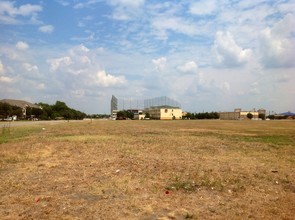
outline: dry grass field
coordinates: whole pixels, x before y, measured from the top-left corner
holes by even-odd
[[[92,121],[66,122],[55,124],[2,128],[0,139],[0,219],[140,219],[144,220],[165,219],[294,219],[295,213],[295,121]]]

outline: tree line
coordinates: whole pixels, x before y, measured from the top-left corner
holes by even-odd
[[[80,111],[71,108],[67,106],[64,102],[58,101],[57,100],[55,104],[51,105],[44,103],[37,103],[35,104],[43,108],[37,108],[27,107],[26,110],[26,117],[25,119],[31,119],[35,118],[43,120],[54,120],[58,119],[75,120],[80,120],[86,117],[86,114]],[[22,113],[22,109],[19,107],[10,105],[6,103],[0,103],[0,118],[4,119],[5,118],[10,117],[14,115],[21,119],[24,119]]]
[[[0,102],[0,119],[2,119],[16,115],[14,116],[18,116],[16,117],[21,118],[23,113],[22,114],[22,109],[20,107],[9,105],[8,103],[4,103]]]
[[[134,113],[130,111],[126,110],[122,110],[122,111],[117,112],[117,119],[122,119],[120,120],[125,119],[129,119],[127,118],[131,119],[134,119]]]
[[[186,116],[183,117],[183,119],[219,119],[219,115],[218,112],[207,112],[197,113],[193,113],[187,112]]]
[[[80,120],[86,117],[86,114],[82,112],[68,107],[65,103],[60,101],[55,101],[57,102],[53,105],[51,105],[44,103],[40,103],[36,104],[42,107],[42,109],[32,109],[33,112],[31,113],[42,120],[62,119],[71,120]]]

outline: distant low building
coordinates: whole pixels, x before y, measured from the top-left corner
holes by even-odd
[[[220,112],[219,115],[221,120],[239,120],[240,118],[240,112]]]
[[[111,115],[111,119],[114,120],[117,118],[117,113],[121,110],[112,110]]]
[[[220,112],[219,115],[221,120],[241,120],[248,119],[248,116],[247,116],[249,113],[253,115],[252,119],[257,120],[259,119],[259,115],[266,114],[266,110],[262,109],[260,109],[257,111],[255,111],[255,109],[251,111],[242,111],[242,109],[238,108],[231,112]]]
[[[134,117],[133,119],[136,120],[141,120],[145,118],[145,115],[144,115],[142,110],[138,109],[129,109],[125,110],[112,110],[111,118],[112,120],[116,120],[118,118],[117,115],[118,112],[124,111],[128,112],[133,113]]]
[[[145,109],[144,112],[149,114],[151,119],[168,120],[173,120],[173,119],[177,120],[182,119],[182,109],[178,108],[180,107],[164,106],[156,106],[154,107],[150,107]]]
[[[180,103],[170,98],[165,96],[148,99],[141,100],[137,99],[132,99],[128,100],[124,99],[120,100],[113,95],[111,99],[111,119],[117,119],[117,113],[121,111],[125,111],[130,112],[134,114],[134,120],[149,119],[169,120],[176,119],[182,119],[183,114]],[[128,106],[128,108],[125,107]]]
[[[23,118],[26,118],[27,116],[27,108],[33,108],[42,109],[42,107],[38,105],[30,103],[30,102],[25,101],[21,100],[7,99],[3,99],[1,100],[0,101],[0,102],[9,104],[10,105],[20,107],[22,110],[22,114]]]

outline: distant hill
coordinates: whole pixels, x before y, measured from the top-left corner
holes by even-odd
[[[278,114],[280,115],[289,116],[295,116],[295,113],[289,112],[290,111],[282,113]]]

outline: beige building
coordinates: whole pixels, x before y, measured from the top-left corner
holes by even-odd
[[[240,113],[238,112],[220,112],[219,115],[220,119],[223,120],[239,120],[240,118]]]
[[[142,110],[134,109],[130,109],[125,111],[129,111],[133,113],[134,114],[134,118],[132,119],[137,120],[143,120],[145,117],[145,115],[144,115]],[[117,113],[123,110],[112,110],[111,118],[112,120],[116,120],[117,118]]]
[[[265,114],[266,112],[266,110],[262,109],[257,110],[259,111],[255,111],[255,109],[251,111],[243,111],[239,108],[237,109],[235,109],[234,112],[221,112],[219,113],[221,121],[222,120],[241,120],[248,119],[247,114],[250,113],[253,115],[253,118],[251,119],[258,120],[259,116],[259,114]]]
[[[117,113],[121,110],[112,110],[111,118],[112,120],[116,120],[117,117]]]
[[[145,115],[147,113],[149,114],[151,119],[168,120],[173,120],[173,119],[177,120],[182,119],[182,109],[176,107],[166,106],[159,106],[155,107],[151,107],[144,110]]]
[[[136,120],[141,120],[145,119],[145,115],[141,114],[137,114],[137,116],[135,113],[134,118]]]
[[[137,112],[134,112],[134,119],[137,120],[143,120],[145,117],[145,115],[144,115],[142,110],[137,110]]]
[[[253,118],[251,119],[258,119],[258,117],[259,113],[255,111],[256,112],[252,111],[241,111],[240,114],[239,119],[248,119],[247,114],[249,114],[249,113],[253,115]]]

